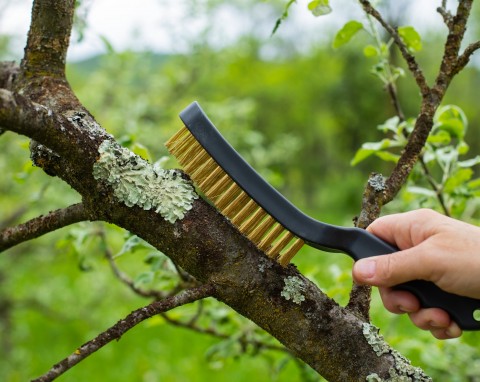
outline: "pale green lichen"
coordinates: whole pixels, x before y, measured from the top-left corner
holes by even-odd
[[[301,278],[294,276],[290,276],[283,280],[285,284],[281,294],[286,300],[292,300],[294,303],[299,304],[306,299],[303,294],[305,287],[305,285]]]
[[[266,269],[267,269],[271,268],[273,264],[272,261],[266,258],[261,257],[259,260],[258,268],[261,273],[264,273]]]
[[[371,324],[363,323],[362,329],[364,337],[375,352],[377,356],[381,356],[385,354],[391,354],[394,359],[394,366],[389,369],[389,378],[385,379],[380,378],[375,372],[366,377],[366,382],[430,382],[433,380],[426,375],[421,368],[412,366],[410,362],[398,352],[389,346],[385,341],[382,335],[379,334],[379,329]]]
[[[158,213],[166,220],[172,223],[184,217],[187,211],[191,209],[194,199],[198,198],[191,183],[181,177],[180,173],[175,170],[165,170],[152,165],[145,160],[113,141],[104,140],[98,150],[100,157],[93,167],[93,175],[95,179],[103,181],[112,187],[116,198],[130,207],[136,205],[146,210],[154,209]]]

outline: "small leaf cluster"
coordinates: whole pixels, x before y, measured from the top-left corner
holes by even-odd
[[[363,52],[365,57],[377,59],[370,72],[380,79],[384,85],[393,84],[400,77],[404,75],[404,70],[400,67],[396,66],[391,63],[390,54],[394,39],[390,37],[389,41],[385,42],[381,39],[377,26],[373,21],[369,15],[366,24],[356,20],[348,21],[337,33],[332,44],[333,48],[337,49],[351,41],[353,37],[362,31],[366,32],[372,41],[363,48]],[[422,50],[422,42],[420,34],[411,26],[402,26],[397,28],[397,32],[403,43],[409,51],[414,52]]]
[[[467,159],[462,158],[468,154],[469,147],[465,140],[468,124],[467,118],[461,108],[455,105],[444,105],[437,110],[434,119],[434,125],[425,145],[420,162],[414,169],[410,177],[406,188],[402,195],[403,200],[407,202],[409,208],[427,207],[432,208],[443,208],[446,214],[461,217],[467,206],[469,201],[475,202],[475,198],[480,196],[480,179],[475,176],[475,166],[480,163],[480,155]],[[400,121],[399,117],[392,117],[377,128],[388,136],[379,141],[364,143],[352,159],[351,164],[355,165],[372,156],[377,157],[384,161],[394,163],[398,161],[401,150],[407,144],[407,138],[413,129],[416,120]],[[439,206],[440,201],[444,206]]]

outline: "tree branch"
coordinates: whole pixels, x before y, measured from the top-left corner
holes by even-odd
[[[112,341],[120,339],[123,334],[145,320],[161,313],[192,302],[205,298],[210,297],[214,291],[213,284],[207,284],[198,287],[186,290],[174,296],[169,297],[161,301],[157,301],[134,311],[111,327],[77,349],[69,356],[53,366],[47,373],[33,380],[32,382],[47,382],[52,381],[89,356]]]
[[[466,25],[469,18],[473,0],[463,0],[458,2],[458,5],[456,13],[449,26],[449,33],[446,40],[444,52],[441,63],[439,72],[435,80],[435,84],[433,88],[433,102],[439,104],[452,79],[458,72],[461,65],[459,62],[459,52],[466,30]],[[463,56],[462,63],[467,64],[469,57],[468,51],[466,56]]]
[[[41,1],[34,1],[33,5],[31,22],[24,57],[21,62],[22,76],[28,78],[37,76],[58,78],[65,79],[65,70],[66,56],[69,44],[71,30],[73,25],[74,9],[75,0],[67,0],[60,2],[53,0],[45,0]]]
[[[66,226],[82,221],[88,220],[92,220],[92,214],[86,210],[83,204],[79,203],[66,208],[53,211],[46,215],[37,217],[17,226],[6,228],[0,231],[0,252],[26,241],[33,239]]]
[[[442,4],[441,6],[437,8],[437,12],[441,15],[444,21],[448,28],[452,27],[451,26],[452,20],[453,18],[451,14],[446,8],[446,0],[442,0]]]
[[[467,47],[464,51],[463,54],[458,57],[456,67],[455,65],[454,73],[456,74],[462,70],[469,62],[471,57],[475,52],[476,51],[480,49],[480,41],[476,41],[476,42],[469,45]]]

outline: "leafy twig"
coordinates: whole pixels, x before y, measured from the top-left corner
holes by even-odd
[[[391,36],[399,49],[407,64],[409,69],[412,73],[418,85],[423,96],[427,95],[430,90],[422,71],[419,66],[415,58],[409,51],[405,43],[404,43],[396,29],[385,21],[379,12],[371,5],[370,1],[366,0],[359,0],[365,12],[375,18],[384,28]]]
[[[53,211],[46,215],[37,217],[17,226],[6,228],[0,231],[0,252],[26,241],[33,239],[58,229],[78,222],[92,219],[91,214],[85,209],[83,204],[79,203],[70,206],[66,208]]]
[[[117,279],[127,286],[136,294],[143,297],[148,297],[153,298],[156,300],[160,300],[166,297],[167,295],[161,291],[155,290],[153,289],[149,290],[145,290],[137,287],[132,279],[126,274],[120,270],[116,263],[112,253],[110,249],[106,246],[103,232],[100,236],[105,245],[104,253],[114,274]]]
[[[212,328],[204,328],[200,327],[190,320],[189,322],[183,322],[179,320],[174,319],[170,317],[167,314],[163,313],[160,315],[170,324],[179,327],[185,328],[201,334],[205,334],[221,339],[226,339],[231,338],[231,335],[221,333]],[[247,345],[251,345],[258,349],[272,350],[290,353],[289,350],[282,346],[268,344],[260,341],[254,340],[249,339],[242,335],[238,340],[244,349]]]
[[[161,313],[198,300],[209,297],[214,293],[214,286],[211,284],[204,284],[204,285],[186,290],[174,296],[169,297],[161,301],[157,301],[134,311],[111,327],[77,349],[69,356],[53,366],[48,372],[31,382],[47,382],[52,381],[89,356],[112,341],[120,339],[123,334],[145,320]]]
[[[117,265],[113,254],[106,242],[105,232],[102,229],[98,234],[102,243],[104,253],[116,278],[131,289],[136,294],[143,297],[152,298],[159,300],[172,296],[184,289],[201,285],[195,278],[187,274],[190,277],[183,278],[179,271],[179,275],[182,281],[177,286],[167,293],[162,291],[153,289],[145,290],[136,286],[134,281],[125,273],[121,271]],[[178,272],[180,267],[175,266]]]

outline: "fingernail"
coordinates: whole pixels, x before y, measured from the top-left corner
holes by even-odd
[[[401,312],[406,313],[414,313],[416,310],[404,307],[405,306],[399,305],[398,308]]]
[[[445,333],[451,338],[456,338],[461,336],[462,332],[462,331],[459,327],[455,322],[452,322],[450,326],[446,329]]]
[[[376,268],[376,262],[372,260],[359,260],[356,265],[355,268],[357,275],[358,275],[363,279],[368,279],[372,278],[375,274]]]

